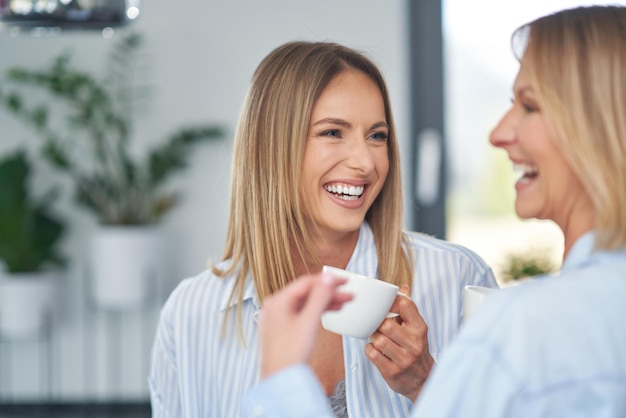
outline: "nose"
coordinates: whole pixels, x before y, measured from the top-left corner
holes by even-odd
[[[489,138],[489,142],[495,147],[501,148],[511,144],[516,140],[516,126],[514,108],[511,108],[500,120],[496,126],[491,132]]]
[[[348,150],[348,155],[347,162],[349,167],[357,170],[364,174],[368,173],[374,169],[375,164],[371,149],[366,140],[357,140],[351,141]]]

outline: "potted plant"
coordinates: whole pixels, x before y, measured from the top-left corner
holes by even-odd
[[[541,250],[511,253],[508,254],[501,270],[503,280],[508,286],[518,284],[535,276],[553,273],[558,269],[550,256],[550,252]]]
[[[44,158],[74,181],[76,202],[96,215],[101,227],[92,238],[90,263],[92,295],[100,306],[112,308],[130,308],[138,306],[146,299],[146,289],[153,287],[146,283],[158,268],[154,262],[160,257],[155,252],[161,235],[156,226],[163,216],[173,208],[177,201],[177,193],[166,188],[166,180],[185,167],[191,149],[203,141],[223,137],[221,126],[210,124],[180,128],[142,155],[131,152],[131,145],[134,110],[144,101],[150,86],[137,82],[143,63],[141,52],[142,36],[131,32],[113,45],[104,77],[99,78],[72,65],[70,55],[64,53],[58,56],[48,68],[32,70],[16,67],[8,70],[6,78],[9,85],[29,89],[42,90],[50,100],[46,103],[28,107],[23,98],[25,91],[0,91],[0,100],[9,111],[35,130],[39,134]]]
[[[25,152],[21,151],[0,160],[0,335],[12,338],[28,337],[41,333],[45,328],[46,319],[51,313],[58,272],[57,268],[64,265],[64,260],[58,251],[58,245],[64,230],[64,223],[53,215],[49,209],[57,194],[49,193],[38,200],[30,196],[27,183],[30,172],[30,167]]]

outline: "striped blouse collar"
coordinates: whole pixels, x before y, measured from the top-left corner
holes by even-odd
[[[365,275],[376,276],[377,270],[377,262],[375,246],[371,245],[374,239],[372,230],[366,221],[360,226],[359,235],[355,249],[348,264],[347,269]],[[248,273],[244,287],[242,302],[244,303],[249,300],[253,302],[258,311],[261,305],[250,273]],[[227,290],[224,294],[221,301],[220,306],[221,312],[238,304],[238,300],[230,301],[230,297],[235,284],[236,273],[228,278]],[[356,258],[368,260],[370,265],[364,266],[366,271],[361,271],[363,267],[359,268],[353,264]]]

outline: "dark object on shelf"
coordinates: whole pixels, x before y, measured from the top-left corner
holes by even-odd
[[[151,408],[149,402],[143,402],[115,403],[65,403],[43,404],[0,404],[0,418],[151,418]]]
[[[102,29],[106,27],[115,27],[122,26],[136,19],[139,15],[140,0],[97,0],[87,1],[71,0],[49,1],[27,0],[0,0],[0,27],[5,26],[28,28],[57,28],[65,30],[70,29]]]

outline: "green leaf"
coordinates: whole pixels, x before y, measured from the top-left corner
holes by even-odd
[[[42,129],[46,127],[48,119],[48,111],[46,107],[42,106],[37,106],[39,107],[35,108],[32,114],[32,121],[34,125],[37,129]]]
[[[6,103],[8,108],[13,112],[20,112],[23,106],[22,101],[20,96],[14,93],[11,93],[6,99]]]
[[[73,166],[71,161],[66,151],[62,147],[59,142],[59,141],[53,138],[47,138],[43,146],[42,151],[42,155],[54,166],[58,169],[71,172]]]
[[[57,246],[64,229],[64,224],[53,216],[48,208],[55,198],[57,193],[51,192],[47,194],[38,202],[34,201],[28,194],[27,181],[30,169],[26,155],[22,150],[0,161],[0,228],[0,258],[11,272],[26,272],[39,270],[47,264],[61,263],[63,259],[58,252]]]
[[[220,138],[225,134],[219,126],[203,126],[194,128],[185,128],[174,134],[170,138],[163,146],[153,149],[150,153],[148,159],[148,170],[150,183],[154,185],[158,185],[162,183],[174,172],[185,167],[189,151],[194,143],[201,141]]]

